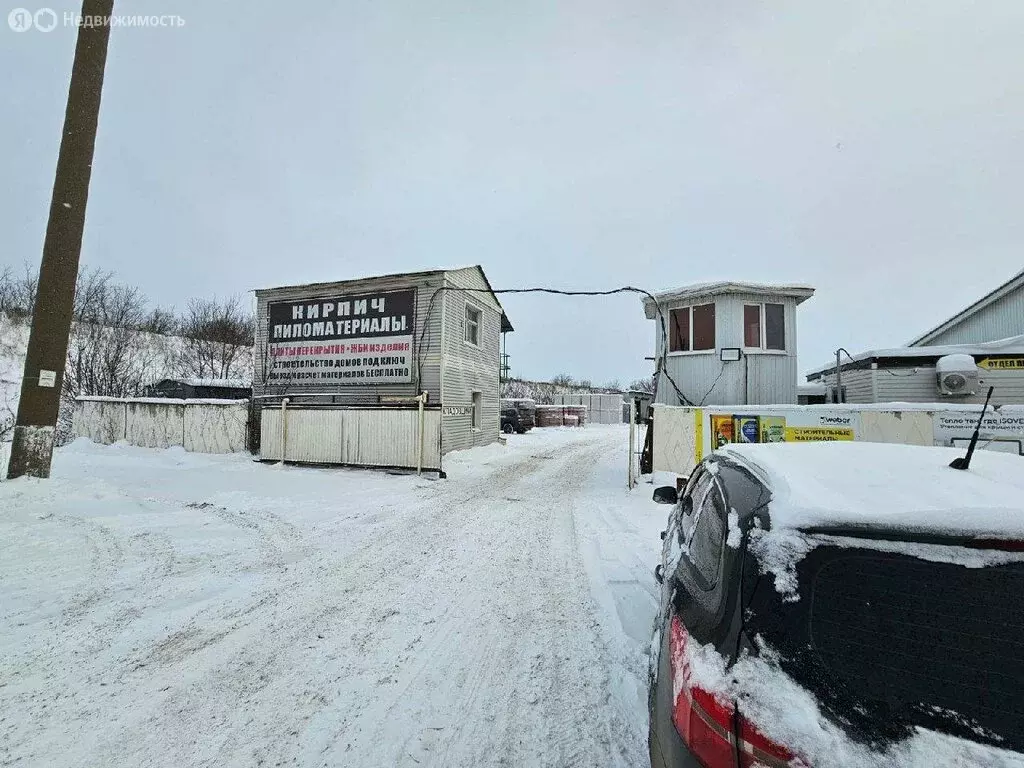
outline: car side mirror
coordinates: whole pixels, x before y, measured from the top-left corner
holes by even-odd
[[[663,486],[654,490],[653,497],[653,501],[660,504],[676,504],[678,501],[678,494],[675,488],[671,486]]]

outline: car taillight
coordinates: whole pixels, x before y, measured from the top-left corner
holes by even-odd
[[[796,757],[785,748],[771,741],[740,715],[735,714],[732,704],[719,701],[713,694],[690,683],[690,672],[685,652],[689,636],[678,616],[673,615],[670,627],[671,670],[673,690],[673,722],[677,731],[688,747],[706,768],[734,768],[736,764],[736,734],[739,733],[739,768],[750,768],[761,765],[771,768],[791,765]]]
[[[1024,552],[1024,541],[1018,540],[990,539],[976,539],[967,544],[971,548],[1012,552]]]

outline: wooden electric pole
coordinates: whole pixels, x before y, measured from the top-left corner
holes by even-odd
[[[26,476],[49,477],[74,300],[110,28],[114,0],[83,0],[82,17],[87,22],[79,26],[63,129],[44,243],[35,303],[7,478]]]

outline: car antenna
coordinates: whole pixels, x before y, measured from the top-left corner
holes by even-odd
[[[979,437],[980,429],[995,386],[990,386],[986,398],[983,408],[976,427],[973,433],[965,456],[956,458],[948,465],[952,468],[960,470],[968,470]]]

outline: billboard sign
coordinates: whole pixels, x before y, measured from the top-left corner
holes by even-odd
[[[413,338],[415,322],[415,289],[311,299],[272,302],[268,306],[269,385],[314,386],[347,386],[411,383],[413,379]]]
[[[1006,408],[986,413],[981,423],[979,448],[1014,453],[1019,455],[1024,454],[1024,412],[1017,409]],[[955,412],[935,413],[933,424],[934,441],[936,445],[966,448],[977,425],[980,413],[963,411]]]

